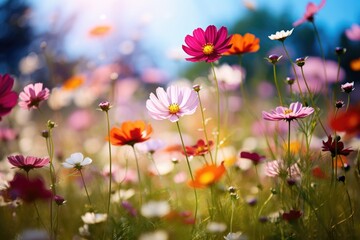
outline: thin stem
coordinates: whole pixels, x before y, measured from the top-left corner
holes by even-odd
[[[261,217],[261,214],[265,206],[266,206],[273,196],[272,192],[268,198],[261,207],[258,214],[258,217]]]
[[[301,67],[301,70],[302,76],[304,80],[304,82],[306,86],[307,90],[309,94],[310,99],[312,106],[314,109],[319,122],[323,130],[327,137],[328,135],[328,134],[322,122],[319,114],[319,110],[315,104],[312,93],[307,83],[303,69],[303,67]]]
[[[235,204],[234,205],[234,201],[235,200],[231,199],[231,210],[230,225],[230,233],[232,233],[233,225],[234,210]]]
[[[142,205],[142,185],[140,171],[138,160],[138,159],[134,145],[132,145],[132,147],[134,154],[136,162],[137,169],[137,173],[139,184],[140,202],[140,205]]]
[[[107,215],[109,215],[110,209],[111,190],[112,180],[112,159],[111,144],[109,140],[108,142],[109,160],[109,172],[110,170],[109,179],[108,197],[107,208]],[[105,111],[106,115],[107,125],[107,131],[108,137],[110,140],[110,124],[108,111]]]
[[[207,144],[208,147],[210,147],[209,142],[209,140],[206,129],[206,124],[205,119],[204,110],[200,96],[200,94],[201,93],[197,92],[199,101],[200,108],[201,110],[202,122],[204,134]],[[213,152],[209,151],[210,159],[211,157],[211,161],[214,165],[213,155],[212,157],[212,153]]]
[[[282,44],[287,57],[289,60],[291,64],[293,71],[293,72],[295,76],[295,80],[297,84],[299,90],[300,96],[304,103],[305,103],[305,100],[303,95],[302,90],[300,86],[298,77],[296,71],[293,61],[291,59],[286,47],[284,43],[284,41],[282,41]]]
[[[326,85],[328,81],[327,78],[327,74],[325,60],[325,56],[323,48],[321,41],[320,36],[315,23],[314,21],[311,21],[314,29],[315,35],[317,39],[320,49],[321,57],[322,55],[323,64],[323,68],[325,79],[325,83]]]
[[[287,150],[288,162],[287,160],[288,167],[287,165],[288,169],[290,178],[291,178],[291,158],[290,143],[290,135],[291,127],[291,123],[292,122],[288,121],[288,143]]]
[[[347,112],[350,104],[350,95],[348,92],[347,96],[348,94],[347,99],[347,105],[346,110]]]
[[[86,185],[83,175],[81,169],[78,169],[79,173],[80,173],[81,177],[84,187],[84,189],[85,189],[88,200],[90,206],[92,206],[92,205],[88,191]]]
[[[217,122],[216,139],[215,157],[215,163],[217,162],[217,158],[220,141],[220,114],[221,116],[220,109],[220,93],[217,79],[215,71],[215,68],[213,63],[211,63],[211,65],[214,77],[216,90],[217,100]]]
[[[182,145],[183,150],[185,155],[186,161],[191,178],[192,181],[194,181],[194,179],[191,168],[187,153],[186,154],[186,150],[182,135],[179,123],[179,121],[176,122],[177,127],[180,137]],[[195,201],[196,201],[195,205],[195,209],[194,218],[196,222],[198,207],[198,199],[197,192],[195,188],[192,189],[194,189]]]
[[[280,103],[280,106],[283,106],[283,103],[281,94],[278,83],[276,73],[276,64],[273,64],[273,68],[274,80],[278,94],[279,99]]]

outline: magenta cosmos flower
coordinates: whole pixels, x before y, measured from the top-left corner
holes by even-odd
[[[228,32],[226,27],[222,27],[218,30],[214,25],[209,25],[205,31],[199,27],[193,31],[193,36],[189,35],[185,36],[185,42],[188,46],[182,45],[183,50],[192,57],[186,59],[187,61],[196,62],[204,61],[209,62],[213,62],[219,59],[223,53],[227,52],[227,50],[231,48],[230,39],[231,41],[231,36],[227,36]]]
[[[20,93],[19,97],[21,101],[19,102],[19,106],[24,109],[28,109],[29,110],[33,108],[36,109],[38,108],[40,103],[43,101],[48,99],[50,93],[48,88],[43,88],[43,84],[41,83],[37,83],[33,84],[30,84],[26,86],[25,85],[24,91]]]
[[[12,156],[8,156],[9,163],[16,167],[24,170],[27,172],[28,172],[32,169],[37,168],[41,168],[48,164],[49,162],[49,158],[42,158],[30,156],[25,157],[22,155],[16,155]]]
[[[2,118],[2,117],[10,113],[13,107],[16,105],[18,97],[16,92],[12,91],[12,88],[14,84],[14,79],[10,76],[7,74],[3,75],[0,75],[0,122]]]
[[[318,6],[315,4],[311,2],[308,3],[306,7],[306,11],[302,18],[293,23],[294,28],[295,27],[300,25],[306,21],[312,22],[314,19],[314,15],[319,11],[322,9],[326,2],[326,0],[322,0]]]
[[[193,89],[188,87],[171,86],[166,89],[166,92],[163,88],[159,87],[156,90],[156,95],[151,93],[149,98],[146,103],[146,107],[151,117],[157,120],[161,120],[168,119],[172,122],[177,122],[181,116],[185,115],[189,115],[193,114],[196,110],[198,103],[198,98],[196,93]]]
[[[269,113],[264,111],[262,113],[263,118],[266,120],[273,121],[277,121],[284,120],[289,122],[290,121],[295,119],[307,117],[308,116],[314,112],[314,109],[311,107],[303,107],[301,103],[297,102],[290,104],[289,108],[284,107],[280,106],[273,110]]]

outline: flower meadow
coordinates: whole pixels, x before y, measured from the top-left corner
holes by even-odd
[[[243,29],[243,33],[231,33],[227,27],[211,25],[197,28],[184,37],[182,48],[187,62],[203,65],[207,70],[195,78],[163,83],[140,84],[132,78],[121,78],[121,69],[114,67],[95,70],[100,77],[94,80],[79,73],[63,81],[19,82],[17,76],[6,73],[0,74],[0,220],[0,239],[128,239],[151,240],[184,239],[224,239],[228,240],[263,239],[360,239],[360,154],[360,105],[356,101],[357,79],[345,78],[342,62],[347,53],[346,46],[340,46],[333,50],[334,61],[325,58],[321,36],[316,26],[316,13],[326,6],[324,0],[318,5],[309,2],[303,16],[289,28],[268,33],[268,37],[262,39],[251,33],[251,29]],[[273,51],[260,62],[249,62],[259,68],[268,68],[271,77],[256,94],[249,86],[246,69],[248,56],[257,54],[263,42],[274,45]],[[297,38],[297,30],[306,24],[312,25],[313,44],[319,49],[319,56],[292,56],[287,44],[290,38]],[[345,35],[354,44],[360,44],[360,26],[355,24],[346,30]],[[107,34],[110,27],[100,26],[89,33],[97,37]],[[356,58],[350,67],[355,72],[360,70]],[[50,75],[52,58],[48,56],[47,61]],[[229,58],[236,59],[237,64],[228,64]],[[44,45],[42,49],[46,56],[49,47]]]

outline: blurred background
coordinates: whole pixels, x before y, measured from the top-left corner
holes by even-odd
[[[27,0],[0,0],[0,22],[1,26],[0,41],[0,73],[8,72],[25,81],[41,81],[47,84],[61,84],[75,74],[85,73],[98,67],[113,64],[115,77],[135,76],[145,82],[156,83],[167,82],[180,76],[196,77],[204,64],[186,63],[181,46],[184,42],[184,37],[198,27],[206,28],[210,24],[228,27],[230,33],[252,33],[260,38],[261,50],[255,55],[248,57],[244,63],[248,73],[247,78],[253,76],[254,60],[262,59],[280,45],[269,40],[267,36],[280,30],[292,29],[292,23],[303,16],[308,1],[266,0],[227,0],[226,2],[198,0],[175,0],[171,1],[159,0],[148,1],[144,0],[123,1],[119,0],[64,0],[60,1],[52,0],[47,1]],[[349,61],[359,56],[359,44],[351,43],[343,33],[354,23],[360,23],[360,2],[356,0],[328,1],[315,18],[324,46],[326,58],[336,59],[333,49],[337,46],[346,46],[349,50],[343,63],[344,68],[348,71]],[[314,38],[313,29],[311,23],[304,23],[294,31],[294,36],[289,41],[293,57],[319,55],[318,46]],[[349,72],[351,80],[360,76]],[[266,77],[266,70],[261,77]],[[232,62],[231,58],[226,60]]]

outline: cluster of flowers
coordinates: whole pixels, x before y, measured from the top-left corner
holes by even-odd
[[[200,93],[202,88],[199,84],[192,87],[172,85],[166,88],[160,87],[150,94],[146,104],[148,115],[155,120],[167,120],[176,125],[181,142],[177,150],[185,157],[190,177],[186,180],[188,186],[194,190],[195,206],[194,212],[184,211],[172,211],[168,201],[148,201],[143,204],[145,187],[140,169],[136,146],[146,143],[147,152],[153,155],[162,145],[151,139],[154,130],[151,124],[142,120],[125,121],[120,125],[110,127],[108,114],[112,107],[108,101],[101,102],[97,107],[107,115],[108,129],[107,139],[109,146],[109,186],[106,213],[97,212],[89,194],[82,171],[94,161],[80,152],[73,153],[61,163],[64,169],[73,169],[81,178],[88,202],[87,211],[81,217],[84,224],[79,230],[81,235],[87,237],[92,234],[89,226],[108,221],[114,215],[111,211],[111,198],[116,196],[112,187],[113,177],[111,146],[129,146],[133,151],[136,163],[139,201],[138,209],[128,199],[135,195],[135,191],[120,190],[121,205],[131,217],[137,217],[139,209],[143,217],[150,218],[180,219],[184,224],[197,225],[199,220],[198,209],[198,189],[211,189],[212,199],[209,209],[212,221],[207,226],[208,231],[224,232],[228,225],[216,223],[212,208],[221,208],[214,196],[214,186],[227,176],[231,178],[231,164],[220,158],[220,152],[225,138],[221,128],[220,86],[217,76],[218,70],[213,64],[225,55],[241,55],[258,51],[260,47],[260,40],[250,33],[243,35],[237,34],[229,35],[226,27],[218,28],[210,24],[206,29],[198,28],[185,37],[185,45],[181,46],[190,57],[186,61],[210,63],[213,74],[210,78],[215,86],[217,97],[217,112],[218,116],[214,139],[209,138]],[[302,67],[307,64],[307,58],[299,58],[292,62],[294,77],[288,79],[289,86],[298,84],[299,98],[290,95],[292,100],[288,105],[277,82],[275,68],[282,57],[274,54],[266,58],[273,66],[275,87],[277,88],[280,105],[273,110],[261,112],[263,120],[287,123],[287,134],[284,151],[274,154],[274,147],[268,142],[272,160],[267,162],[270,156],[264,156],[255,151],[241,151],[238,157],[252,161],[257,174],[257,167],[266,161],[266,175],[277,179],[269,197],[258,210],[257,217],[260,222],[268,222],[270,217],[263,215],[263,211],[274,195],[279,195],[281,200],[280,218],[291,224],[305,216],[320,222],[317,212],[317,202],[310,199],[313,189],[311,185],[312,178],[326,179],[330,171],[332,186],[340,182],[345,184],[345,173],[340,173],[338,168],[346,170],[348,165],[345,157],[352,153],[353,149],[346,146],[337,133],[360,134],[360,121],[359,106],[350,106],[350,95],[355,89],[353,81],[339,85],[340,89],[349,96],[345,111],[339,111],[346,104],[342,101],[333,102],[335,112],[329,122],[330,129],[334,130],[334,135],[329,134],[321,119],[321,110],[316,103],[315,93],[308,85]],[[7,205],[19,200],[28,203],[35,203],[39,199],[50,200],[50,239],[57,238],[57,225],[52,212],[60,213],[52,207],[54,202],[58,207],[66,203],[66,196],[59,196],[56,188],[59,183],[54,165],[54,147],[52,143],[52,131],[56,124],[49,120],[47,130],[42,133],[48,148],[49,157],[24,156],[20,154],[7,156],[8,162],[14,167],[24,171],[25,175],[17,173],[0,192]],[[11,112],[16,105],[28,110],[39,109],[41,104],[49,98],[51,91],[40,83],[28,84],[19,95],[13,89],[14,79],[7,74],[0,77],[0,120]],[[185,115],[194,115],[200,105],[204,137],[192,145],[185,145],[180,122]],[[325,134],[326,139],[322,141],[322,151],[330,154],[331,170],[327,172],[323,166],[318,164],[314,153],[310,148],[312,137],[317,126],[321,127]],[[241,229],[233,231],[233,217],[236,205],[239,201],[238,187],[229,186],[228,190],[231,202],[231,218],[229,224],[230,232],[222,238],[229,240],[242,239]],[[294,23],[294,28],[307,21],[314,23],[314,15],[326,4],[324,0],[317,6],[310,2],[303,17]],[[291,130],[295,128],[302,133],[304,154],[295,153],[291,140]],[[49,166],[51,186],[49,190],[43,178],[30,176],[30,171]],[[285,40],[293,34],[294,29],[280,31],[269,36],[270,40],[280,41],[287,55]],[[360,28],[355,25],[346,33],[350,40],[360,41]],[[338,223],[350,222],[354,215],[350,195],[346,188],[346,192],[349,197],[351,213],[344,220],[340,219]],[[192,158],[204,159],[204,163],[193,173]],[[300,87],[300,80],[295,69],[295,65],[300,68],[305,88]],[[336,53],[339,58],[347,51],[343,48],[337,48]],[[151,237],[167,238],[166,234],[158,231]],[[252,198],[246,202],[253,207],[258,202]],[[258,189],[263,190],[260,176]],[[242,70],[239,70],[239,85],[241,81]],[[327,226],[323,226],[328,236],[334,236],[326,230]],[[241,185],[235,181],[229,180],[232,184]],[[333,229],[337,227],[337,223],[330,226]],[[281,235],[284,228],[280,223]],[[275,146],[279,140],[275,136]],[[339,76],[335,82],[339,84]],[[291,199],[284,204],[286,198]],[[342,207],[340,211],[348,210]],[[229,90],[224,86],[223,91]],[[158,175],[162,175],[157,168]],[[332,189],[329,194],[334,194]]]

